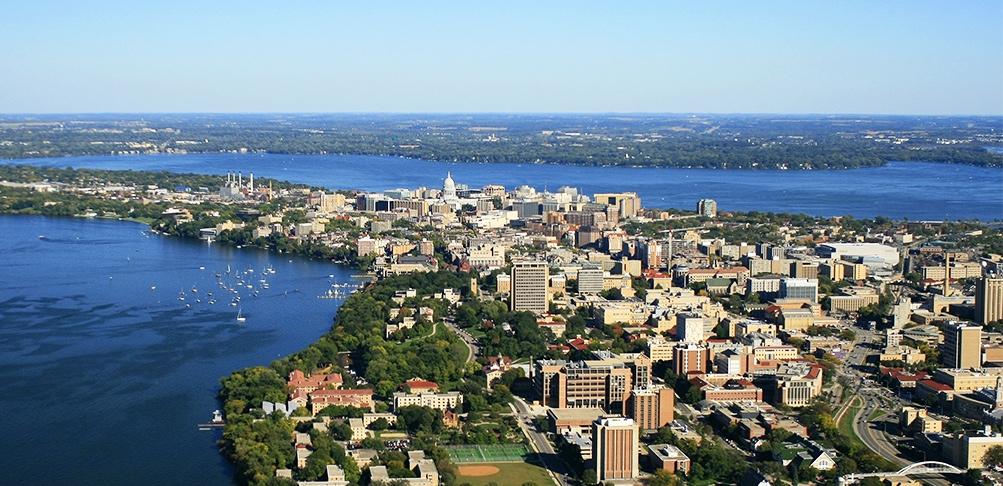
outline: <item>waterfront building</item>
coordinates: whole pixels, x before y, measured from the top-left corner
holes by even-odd
[[[617,209],[620,218],[631,218],[636,217],[641,208],[641,201],[636,193],[628,192],[623,193],[600,193],[594,194],[594,199],[595,203],[607,205]]]
[[[528,311],[538,313],[547,312],[549,305],[549,295],[548,291],[549,275],[549,265],[545,262],[515,262],[512,267],[511,274],[510,308],[514,311]]]
[[[308,394],[311,408],[311,412],[315,415],[320,411],[327,407],[332,405],[351,406],[362,408],[371,409],[373,405],[373,390],[367,389],[349,389],[345,390],[337,389],[319,389]]]
[[[633,483],[638,474],[638,433],[636,423],[631,418],[611,417],[605,417],[597,420],[593,425],[593,456],[596,462],[596,471],[599,482],[626,482]]]
[[[699,199],[697,206],[697,213],[702,216],[713,218],[717,216],[717,204],[715,200],[711,199]]]

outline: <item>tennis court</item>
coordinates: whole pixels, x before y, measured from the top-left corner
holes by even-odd
[[[504,445],[469,445],[447,446],[445,447],[448,451],[453,462],[458,464],[463,463],[489,463],[512,462],[522,462],[528,453],[528,449],[524,445],[518,444],[506,444]]]

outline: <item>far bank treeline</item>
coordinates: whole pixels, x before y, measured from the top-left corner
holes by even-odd
[[[878,166],[890,161],[922,161],[988,166],[1003,166],[1003,156],[984,147],[1003,145],[998,128],[1002,120],[996,117],[891,117],[684,115],[425,115],[227,115],[79,116],[0,116],[0,158],[23,158],[132,153],[191,153],[254,152],[284,154],[344,154],[398,156],[442,161],[488,163],[543,163],[594,166],[618,166],[765,169],[833,169]]]

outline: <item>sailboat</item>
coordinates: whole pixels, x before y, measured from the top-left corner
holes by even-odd
[[[241,315],[241,311],[242,310],[238,309],[238,313],[236,319],[239,322],[245,322],[246,318]]]

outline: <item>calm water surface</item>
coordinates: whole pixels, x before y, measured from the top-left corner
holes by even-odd
[[[556,165],[447,163],[389,157],[340,155],[219,154],[190,154],[186,155],[123,156],[101,156],[5,161],[62,167],[70,166],[103,169],[159,170],[213,174],[223,174],[230,171],[337,189],[352,189],[376,191],[396,188],[439,187],[450,170],[456,183],[478,188],[488,184],[501,184],[510,189],[523,184],[553,191],[564,185],[578,188],[584,193],[633,191],[638,193],[645,207],[695,209],[699,198],[717,199],[719,209],[725,211],[783,211],[821,216],[852,215],[858,217],[884,216],[917,220],[932,220],[977,218],[984,221],[1003,219],[1003,169],[916,162],[893,162],[883,167],[828,171],[817,171],[674,169],[611,167],[577,167]]]
[[[0,421],[0,484],[220,484],[230,484],[232,472],[214,447],[219,431],[198,431],[196,424],[207,421],[218,406],[214,398],[219,378],[238,368],[263,364],[301,349],[328,330],[340,300],[316,299],[334,283],[350,281],[351,269],[334,264],[249,249],[237,249],[146,234],[144,225],[108,220],[57,219],[29,216],[0,216],[0,270]],[[222,287],[236,288],[239,275],[244,283],[237,295]],[[236,322],[238,310],[247,320]],[[239,305],[228,305],[239,295]],[[276,273],[261,273],[270,266]],[[262,288],[263,277],[270,289]]]

